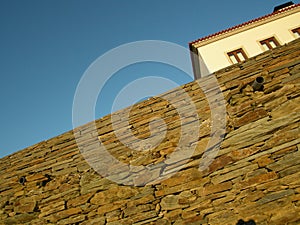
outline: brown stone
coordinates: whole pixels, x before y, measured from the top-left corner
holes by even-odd
[[[208,177],[204,177],[206,178],[202,178],[202,179],[189,182],[183,183],[183,184],[172,187],[164,188],[159,190],[155,192],[155,196],[157,197],[164,196],[169,194],[173,194],[178,192],[187,190],[196,189],[202,186],[210,181],[210,178]]]
[[[213,184],[217,184],[221,183],[225,181],[231,180],[237,177],[242,176],[248,173],[249,172],[254,170],[258,168],[258,165],[256,164],[251,164],[249,165],[244,167],[240,169],[231,171],[227,173],[221,175],[217,175],[212,178],[211,181]]]
[[[202,193],[200,193],[204,196],[211,194],[222,192],[228,190],[230,190],[232,187],[232,183],[233,182],[229,181],[227,182],[226,182],[214,185],[212,184],[208,185],[207,184],[204,188]]]
[[[234,161],[230,156],[227,155],[223,155],[219,157],[214,160],[209,166],[208,172],[210,173],[222,168],[226,165]]]
[[[119,209],[124,205],[126,204],[124,203],[109,203],[111,204],[107,204],[99,207],[97,211],[97,214],[101,215],[101,216],[107,213],[107,212],[111,212],[111,211]]]
[[[216,207],[218,207],[220,205],[224,206],[223,205],[234,200],[236,196],[234,194],[230,193],[228,193],[228,196],[225,196],[212,201],[212,204]]]
[[[34,174],[31,175],[27,176],[26,175],[26,180],[29,182],[39,180],[46,180],[44,179],[48,180],[47,179],[43,173],[38,173]]]
[[[234,120],[233,119],[233,124],[235,127],[239,127],[252,122],[267,116],[268,115],[264,108],[257,108],[252,111],[248,112],[244,115],[241,117]]]
[[[24,224],[29,222],[37,218],[36,214],[32,214],[24,213],[25,214],[20,214],[13,217],[7,218],[4,220],[4,224],[6,225],[15,224]]]
[[[82,205],[88,202],[88,201],[93,195],[92,193],[88,193],[90,194],[82,195],[80,196],[69,200],[67,203],[68,207],[73,207],[77,206]]]
[[[37,203],[35,198],[34,196],[32,197],[22,198],[18,201],[15,203],[14,207],[14,211],[17,213],[29,213],[34,212],[34,210],[36,206]]]
[[[124,215],[125,217],[134,215],[135,214],[142,213],[140,212],[150,211],[151,207],[150,205],[137,205],[139,206],[135,206],[127,207],[124,211]]]
[[[63,201],[57,201],[59,202],[52,203],[40,208],[41,212],[39,215],[40,218],[42,218],[53,213],[60,211],[65,209],[65,202]]]
[[[164,197],[161,201],[160,205],[162,210],[172,210],[186,207],[188,205],[186,204],[180,204],[179,200],[179,196],[173,195],[169,195],[165,197]]]
[[[200,224],[205,224],[206,222],[206,221],[203,217],[202,215],[198,215],[193,217],[183,220],[185,221],[182,221],[183,224],[195,225]],[[179,225],[180,225],[180,223],[176,224]]]
[[[195,202],[195,201],[197,198],[196,192],[194,191],[186,190],[188,191],[184,191],[179,194],[179,196],[178,200],[179,204],[190,204],[194,202]]]
[[[78,224],[80,222],[84,222],[82,221],[86,220],[86,216],[84,215],[76,215],[65,219],[62,219],[58,221],[57,222],[58,225],[76,224]]]
[[[274,160],[270,158],[270,155],[265,155],[261,157],[256,159],[255,161],[258,163],[259,167],[265,167],[270,164],[274,162]]]
[[[284,190],[273,193],[272,192],[266,195],[259,200],[258,199],[257,204],[265,204],[269,202],[283,198],[287,198],[286,197],[294,194],[294,191],[290,189],[286,189],[288,190]]]
[[[97,218],[89,219],[89,220],[82,223],[82,225],[105,225],[106,221],[105,223],[105,217],[101,217]]]
[[[297,165],[300,159],[300,152],[294,152],[296,153],[292,153],[285,156],[280,160],[277,161],[273,163],[268,165],[267,168],[268,168],[274,171],[280,171],[289,167],[293,165]]]
[[[161,182],[162,185],[171,186],[175,186],[182,183],[190,181],[195,180],[198,178],[201,178],[201,174],[197,168],[193,168],[189,169],[184,171],[185,172],[180,172],[176,174],[170,178],[165,180]]]
[[[169,221],[175,221],[179,219],[181,217],[182,209],[177,209],[173,210],[165,214],[164,217],[165,218]]]
[[[252,177],[246,180],[241,181],[238,185],[239,188],[242,189],[248,188],[255,185],[264,183],[269,181],[272,180],[276,179],[278,177],[276,173],[277,172],[271,172],[267,173],[261,174],[260,175]]]
[[[300,165],[294,165],[296,166],[292,166],[283,170],[284,171],[280,171],[279,174],[280,177],[284,177],[289,175],[294,174],[298,172],[300,172]]]
[[[81,213],[81,209],[79,208],[68,208],[70,209],[66,209],[55,214],[54,217],[56,217],[58,220],[69,217],[73,215],[79,214]]]

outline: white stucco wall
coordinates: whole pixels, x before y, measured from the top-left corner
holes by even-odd
[[[269,38],[273,36],[277,39],[280,44],[282,45],[291,41],[295,39],[295,37],[291,31],[293,29],[300,26],[300,12],[293,14],[270,22],[239,33],[211,43],[206,45],[198,47],[198,52],[201,57],[209,70],[208,74],[201,74],[202,77],[218,70],[226,67],[232,64],[230,60],[227,55],[227,51],[228,52],[235,50],[239,48],[243,48],[248,57],[252,57],[261,53],[264,51],[259,41]]]

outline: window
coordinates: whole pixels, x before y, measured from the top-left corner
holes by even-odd
[[[246,54],[245,53],[242,48],[235,50],[227,53],[230,59],[233,64],[241,62],[247,59],[248,58]]]
[[[296,38],[299,38],[300,36],[300,27],[293,29],[292,31]]]
[[[266,49],[266,51],[274,48],[280,45],[279,42],[274,38],[276,37],[273,37],[260,41],[260,43],[264,49],[265,51]]]

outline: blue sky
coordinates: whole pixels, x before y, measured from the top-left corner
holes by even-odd
[[[187,48],[189,42],[212,33],[272,12],[274,6],[281,4],[287,1],[275,0],[259,0],[245,1],[231,0],[227,1],[171,0],[97,0],[0,0],[0,73],[1,77],[0,90],[1,115],[0,120],[1,127],[0,134],[0,158],[39,142],[50,138],[72,129],[72,106],[74,94],[81,77],[92,62],[109,50],[130,42],[145,40],[159,40],[172,42]],[[190,82],[191,78],[176,69],[153,63],[144,64],[122,69],[102,94],[102,98],[97,102],[96,113],[97,117],[104,116],[110,112],[116,93],[129,82],[140,77],[158,73],[175,81],[178,85]],[[155,89],[157,94],[166,91],[171,87]]]

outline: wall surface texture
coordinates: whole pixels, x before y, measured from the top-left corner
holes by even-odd
[[[300,82],[300,39],[286,45],[264,53],[242,63],[224,69],[215,73],[226,102],[226,134],[215,160],[205,170],[199,170],[199,166],[211,133],[211,115],[210,108],[203,92],[196,81],[161,95],[137,104],[131,109],[129,127],[122,120],[123,109],[115,114],[120,116],[120,121],[114,126],[114,130],[130,129],[139,138],[150,137],[149,122],[154,117],[163,118],[167,126],[165,137],[157,147],[142,151],[135,151],[120,142],[113,131],[110,115],[96,121],[97,134],[92,133],[77,141],[84,147],[84,151],[93,152],[100,144],[94,140],[100,140],[113,157],[126,164],[134,165],[141,170],[151,167],[151,171],[130,181],[132,185],[119,184],[99,175],[87,162],[81,154],[75,139],[75,132],[88,133],[92,123],[22,150],[0,160],[0,224],[93,224],[97,225],[142,224],[173,225],[186,224],[235,225],[239,219],[248,220],[253,219],[258,224],[286,224],[293,225],[300,224]],[[189,144],[178,150],[183,152],[190,148],[195,148],[193,155],[185,159],[170,160],[169,156],[177,147],[183,127],[195,123],[195,117],[180,117],[175,108],[165,99],[171,99],[184,109],[186,105],[185,96],[178,90],[184,90],[195,103],[201,124],[201,129],[189,132],[185,141]],[[265,82],[263,91],[253,91],[251,85],[257,76],[264,76]],[[213,76],[209,76],[197,81],[208,86]],[[158,182],[157,177],[163,177],[169,172],[172,176]],[[106,165],[100,157],[95,157],[98,165]],[[125,182],[129,175],[120,176]],[[154,123],[151,129],[160,129]],[[145,180],[154,180],[146,185]],[[134,174],[140,171],[130,170]],[[124,131],[123,140],[127,137]],[[118,171],[117,167],[110,170]],[[211,93],[208,89],[206,96]]]

